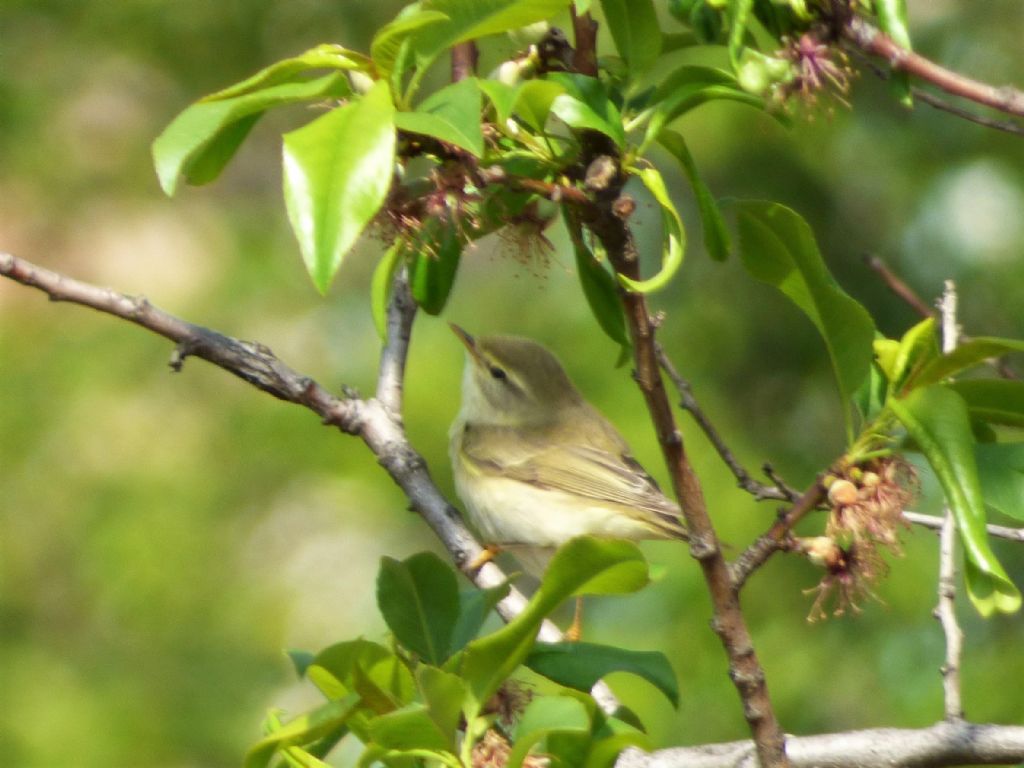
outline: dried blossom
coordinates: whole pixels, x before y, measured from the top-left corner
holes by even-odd
[[[800,540],[799,547],[815,563],[823,566],[827,572],[818,585],[804,592],[816,596],[807,618],[812,622],[828,618],[829,614],[825,606],[834,596],[834,606],[831,612],[832,616],[842,616],[848,609],[856,613],[860,612],[859,604],[870,598],[881,601],[872,588],[873,583],[886,575],[889,569],[874,546],[861,547],[855,542],[843,549],[827,537],[814,537],[810,539]]]
[[[481,740],[472,749],[472,768],[503,768],[507,765],[511,750],[511,746],[507,739],[496,730],[492,729],[486,732]],[[526,768],[548,768],[550,761],[546,756],[530,754],[523,760],[522,765]]]
[[[848,108],[849,104],[846,99],[854,72],[845,54],[842,50],[820,40],[814,33],[808,32],[795,39],[783,38],[785,46],[777,55],[791,62],[794,70],[792,79],[778,87],[776,94],[780,101],[786,101],[795,94],[799,95],[806,105],[816,106],[818,94],[824,91]]]

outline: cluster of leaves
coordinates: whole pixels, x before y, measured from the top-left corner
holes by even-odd
[[[327,765],[321,759],[349,732],[365,746],[359,764],[472,766],[476,749],[501,747],[504,765],[519,766],[533,753],[542,753],[566,765],[608,767],[626,745],[644,745],[644,735],[631,712],[604,714],[587,692],[598,680],[612,671],[626,671],[647,679],[675,704],[679,695],[673,671],[663,655],[585,643],[536,644],[535,639],[542,620],[569,597],[586,594],[615,594],[635,591],[648,583],[647,564],[632,543],[579,538],[567,543],[554,557],[542,583],[519,617],[491,634],[476,637],[493,607],[509,592],[507,587],[459,590],[455,572],[435,555],[422,552],[403,561],[383,558],[377,581],[378,605],[395,639],[390,648],[361,638],[335,644],[317,654],[291,653],[296,669],[324,695],[326,703],[285,723],[275,711],[265,721],[266,736],[251,748],[245,763],[248,768],[267,766],[279,758],[282,764],[310,768]],[[524,665],[552,682],[551,692],[534,696],[518,694],[506,681]]]
[[[1024,428],[1024,381],[976,377],[956,382],[953,377],[1006,353],[1024,351],[1024,340],[974,337],[946,354],[940,351],[934,319],[927,319],[910,329],[900,340],[881,337],[866,309],[839,287],[828,272],[809,226],[793,211],[775,203],[747,202],[738,205],[740,254],[749,272],[756,278],[777,287],[810,318],[824,339],[844,406],[849,446],[840,467],[872,467],[879,458],[907,452],[920,452],[936,476],[953,511],[964,546],[968,594],[981,615],[1019,610],[1021,595],[996,558],[988,543],[986,506],[1018,519],[1024,518],[1024,442],[1001,440],[997,428]]]

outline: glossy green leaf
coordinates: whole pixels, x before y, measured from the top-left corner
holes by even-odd
[[[582,642],[564,642],[560,643],[537,643],[524,663],[536,672],[562,685],[586,692],[590,690],[597,681],[612,672],[629,672],[647,680],[666,696],[674,706],[678,706],[679,694],[676,677],[666,657],[661,652],[634,651],[616,647]]]
[[[423,705],[415,704],[374,718],[368,724],[368,731],[373,742],[387,749],[398,750],[428,750],[436,752],[445,752],[450,750],[451,737],[442,733]]]
[[[734,101],[763,111],[765,103],[761,97],[744,91],[737,85],[715,84],[703,85],[695,84],[684,87],[667,97],[655,107],[646,129],[640,148],[642,154],[661,134],[664,127],[696,107],[710,101],[721,100]],[[773,116],[784,123],[787,119],[781,113]]]
[[[948,386],[958,393],[966,402],[972,417],[980,418],[990,423],[1024,428],[1024,382],[1016,380],[996,379],[973,379],[953,382]]]
[[[907,13],[906,0],[875,0],[875,8],[881,30],[900,46],[908,51],[912,50]],[[894,71],[891,80],[902,103],[908,107],[913,107],[913,98],[908,74],[903,71]]]
[[[423,11],[433,11],[445,14],[449,19],[418,30],[413,43],[421,62],[427,63],[456,43],[504,32],[548,19],[564,10],[565,0],[424,0],[421,5]]]
[[[522,662],[532,648],[537,631],[544,618],[566,599],[579,594],[614,594],[636,591],[648,583],[647,564],[635,544],[625,541],[578,537],[559,548],[550,563],[540,585],[520,615],[500,630],[470,643],[464,651],[459,672],[468,685],[476,710],[467,713],[468,718],[475,716],[503,682]]]
[[[307,677],[330,699],[342,698],[353,692],[360,694],[365,705],[379,713],[391,711],[411,701],[415,691],[415,687],[411,672],[399,658],[387,648],[367,640],[359,639],[334,644],[319,653],[307,670]]]
[[[616,282],[613,276],[596,258],[584,240],[579,223],[566,212],[566,222],[574,249],[578,275],[587,302],[599,325],[606,335],[625,349],[629,349],[631,345],[626,327],[622,304]]]
[[[284,190],[289,219],[297,238],[308,270],[317,288],[325,292],[347,253],[382,205],[392,182],[395,154],[394,112],[387,82],[377,82],[362,98],[332,110],[303,127],[284,135]]]
[[[247,753],[244,762],[245,768],[262,768],[268,765],[276,751],[297,744],[306,744],[314,741],[346,721],[356,710],[360,702],[358,695],[352,694],[340,699],[330,701],[292,720],[257,742]]]
[[[564,94],[565,90],[563,86],[557,83],[545,80],[529,80],[519,86],[514,104],[516,115],[529,127],[538,132],[543,132],[552,109],[555,99]]]
[[[370,66],[369,60],[363,55],[335,44],[321,44],[299,55],[279,61],[261,70],[252,76],[240,82],[202,98],[199,103],[227,100],[289,82],[295,82],[297,75],[318,69],[327,69],[345,71],[352,70],[367,71]]]
[[[538,746],[550,735],[557,732],[590,733],[590,717],[584,705],[577,699],[567,696],[538,696],[531,701],[517,723],[514,739],[514,746],[508,758],[507,768],[519,768],[531,750]]]
[[[936,359],[924,367],[908,382],[906,386],[920,387],[941,381],[946,378],[991,359],[1013,352],[1024,352],[1024,341],[1016,339],[978,337],[965,342],[952,351]]]
[[[459,615],[452,633],[449,656],[461,650],[477,636],[490,613],[501,600],[508,595],[510,588],[508,582],[485,589],[469,589],[460,592],[460,602]]]
[[[980,615],[989,616],[995,611],[1014,612],[1020,607],[1021,596],[989,547],[986,528],[986,513],[975,460],[975,449],[966,404],[959,395],[941,384],[915,389],[904,398],[891,398],[889,406],[914,440],[934,471],[944,491],[957,523],[965,554],[968,594]]]
[[[876,332],[869,313],[837,285],[826,267],[809,226],[797,213],[777,203],[750,201],[738,205],[738,222],[741,258],[748,272],[755,278],[778,288],[808,316],[824,339],[842,399],[849,440],[853,439],[853,424],[849,406],[852,396],[868,375],[872,360],[872,343]]]
[[[607,135],[620,149],[625,143],[625,135],[621,116],[605,85],[599,79],[574,73],[555,72],[548,75],[548,81],[556,83],[564,88],[565,92],[555,98],[551,104],[551,112],[571,128],[582,130],[592,130]]]
[[[388,76],[395,67],[403,44],[410,36],[428,26],[449,20],[448,15],[436,10],[423,10],[420,3],[413,3],[402,10],[396,18],[379,29],[372,40],[370,48],[371,58],[379,74],[384,77]]]
[[[432,666],[421,665],[417,668],[416,679],[429,716],[446,740],[446,749],[455,751],[457,742],[456,737],[462,714],[462,707],[467,693],[465,684],[459,677]]]
[[[193,184],[207,183],[218,175],[263,112],[272,107],[347,95],[349,91],[348,81],[344,73],[333,73],[315,79],[281,83],[233,97],[194,103],[178,115],[153,142],[152,151],[155,168],[163,191],[169,196],[174,196],[181,176]]]
[[[432,137],[464,149],[479,159],[484,154],[484,143],[481,125],[482,95],[476,78],[468,78],[449,85],[434,93],[412,112],[396,112],[394,116],[395,124],[399,129]]]
[[[683,261],[685,246],[685,232],[682,220],[669,195],[661,174],[653,166],[639,170],[636,174],[658,203],[662,212],[663,234],[663,244],[662,263],[658,273],[646,279],[634,280],[619,273],[618,278],[632,292],[649,293],[665,287],[681,266]]]
[[[618,52],[627,63],[634,75],[643,73],[657,60],[661,52],[661,28],[652,0],[601,0],[601,6]]]
[[[451,292],[457,272],[464,243],[455,225],[433,219],[425,224],[421,246],[418,253],[413,256],[410,267],[410,284],[413,295],[418,304],[429,314],[437,315],[442,311]]]
[[[899,391],[908,380],[912,379],[918,371],[934,363],[941,355],[936,335],[935,318],[926,318],[907,331],[901,339],[891,362],[891,369],[888,374],[894,391]]]
[[[664,129],[660,134],[658,140],[662,145],[681,165],[694,192],[700,213],[705,246],[710,257],[717,261],[723,261],[727,258],[731,248],[729,233],[717,202],[700,175],[683,137],[679,133]]]
[[[974,447],[981,486],[986,504],[1002,513],[1019,520],[1024,520],[1024,442],[978,444]]]
[[[888,390],[888,380],[879,365],[875,364],[870,367],[868,376],[854,393],[853,400],[862,418],[863,423],[873,421],[881,412],[884,407]]]
[[[422,551],[401,562],[389,557],[382,558],[376,586],[378,606],[389,628],[401,644],[433,665],[440,665],[446,660],[454,627],[459,611],[459,592],[455,575],[451,568],[434,553]]]
[[[381,258],[374,271],[371,281],[371,310],[375,327],[381,340],[386,342],[387,332],[387,309],[396,272],[402,263],[406,251],[405,244],[401,239],[396,239]]]

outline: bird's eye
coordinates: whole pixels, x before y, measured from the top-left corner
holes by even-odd
[[[505,370],[495,365],[489,366],[489,371],[493,378],[497,380],[507,380],[507,374]]]

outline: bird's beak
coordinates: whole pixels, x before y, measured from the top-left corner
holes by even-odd
[[[462,342],[471,356],[475,361],[480,362],[481,358],[480,353],[477,347],[476,341],[472,335],[462,328],[454,323],[448,323],[453,332]]]

